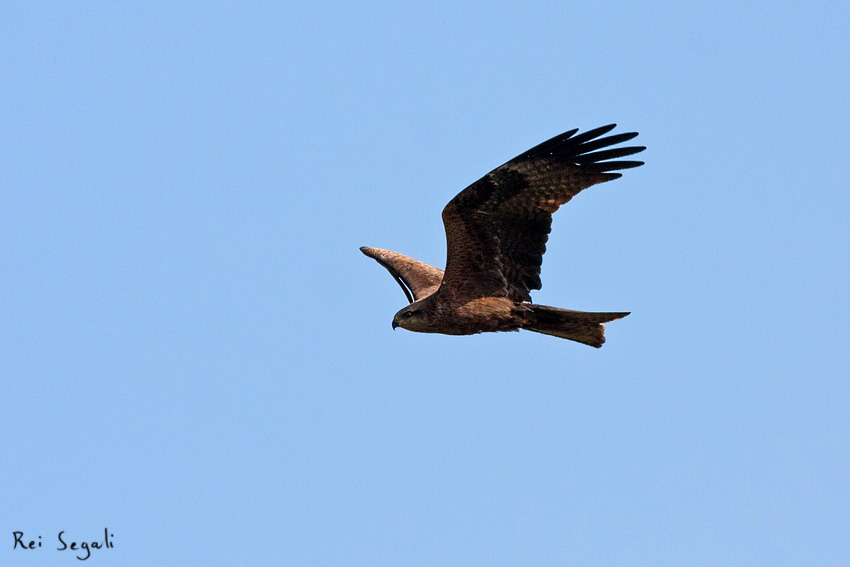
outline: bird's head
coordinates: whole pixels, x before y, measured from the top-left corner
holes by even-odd
[[[422,303],[417,301],[409,305],[402,309],[394,316],[392,324],[393,329],[401,327],[407,330],[419,332],[427,332],[429,326],[426,312],[423,308]]]

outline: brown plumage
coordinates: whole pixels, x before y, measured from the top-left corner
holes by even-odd
[[[644,147],[636,146],[602,149],[633,139],[638,133],[627,133],[602,137],[616,126],[609,125],[576,135],[578,131],[572,130],[542,143],[492,171],[462,191],[447,204],[442,213],[447,239],[446,272],[398,253],[364,246],[361,251],[387,268],[402,288],[411,303],[395,315],[392,325],[414,331],[459,335],[525,329],[576,341],[599,348],[605,341],[603,323],[624,317],[629,313],[589,313],[531,304],[530,291],[541,288],[540,270],[554,211],[585,188],[621,177],[616,171],[640,166],[644,162],[615,160],[643,151]]]

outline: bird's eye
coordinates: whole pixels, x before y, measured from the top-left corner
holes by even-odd
[[[413,312],[409,311],[407,312],[405,312],[402,316],[403,318],[408,319],[412,317],[413,316]]]

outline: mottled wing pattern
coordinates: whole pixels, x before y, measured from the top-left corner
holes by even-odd
[[[494,170],[464,190],[449,202],[442,214],[447,237],[447,264],[440,292],[458,301],[485,296],[502,296],[517,301],[530,301],[530,291],[541,288],[540,271],[553,213],[583,189],[622,176],[614,171],[640,166],[644,162],[616,160],[643,151],[644,147],[625,147],[605,149],[636,137],[638,133],[626,133],[602,137],[617,125],[608,125],[576,135],[577,129],[567,132],[542,143]]]
[[[428,264],[398,253],[378,248],[365,247],[359,249],[366,255],[374,259],[387,269],[401,287],[410,302],[424,298],[437,290],[443,277],[443,271]]]

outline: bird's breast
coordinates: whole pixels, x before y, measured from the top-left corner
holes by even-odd
[[[516,311],[516,303],[504,297],[485,297],[472,300],[459,305],[454,310],[455,326],[462,328],[474,333],[483,332],[514,330],[520,326],[521,318]]]

